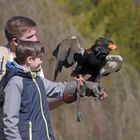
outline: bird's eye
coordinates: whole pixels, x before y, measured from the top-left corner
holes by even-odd
[[[97,47],[96,49],[95,47],[95,51],[100,51],[101,49],[101,47]]]

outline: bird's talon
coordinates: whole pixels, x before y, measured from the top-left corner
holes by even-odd
[[[81,86],[84,84],[84,78],[81,76],[78,77],[80,78],[74,77],[75,80],[79,81]]]

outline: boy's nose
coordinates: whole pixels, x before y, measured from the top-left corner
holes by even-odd
[[[44,63],[42,62],[44,61],[40,59],[40,64]]]
[[[38,41],[38,39],[36,35],[35,35],[32,40],[33,41]]]

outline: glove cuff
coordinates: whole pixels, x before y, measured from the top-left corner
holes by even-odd
[[[67,81],[64,92],[63,97],[63,101],[66,103],[71,103],[75,101],[76,101],[77,98],[76,94],[77,88],[77,81],[75,80],[71,80],[73,81]]]
[[[84,85],[80,85],[80,81],[76,80],[71,80],[73,81],[68,81],[66,84],[66,85],[63,96],[63,101],[66,103],[71,103],[77,100],[77,91],[80,97],[81,97],[85,96],[86,90]]]

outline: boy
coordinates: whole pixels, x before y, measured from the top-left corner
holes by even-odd
[[[4,135],[7,140],[27,140],[25,139],[32,140],[55,140],[52,129],[50,121],[49,109],[48,104],[47,97],[57,98],[65,101],[65,96],[76,96],[76,93],[78,85],[78,81],[61,82],[55,83],[57,82],[52,82],[37,75],[43,62],[42,61],[42,56],[44,52],[44,48],[38,42],[24,41],[19,41],[18,46],[15,52],[16,58],[14,62],[7,62],[7,71],[4,77],[7,82],[5,89],[4,116],[3,120],[4,126]],[[98,90],[99,85],[98,83],[86,82],[77,90],[81,91],[80,94],[82,96],[94,96],[95,94],[99,94],[99,88]]]

